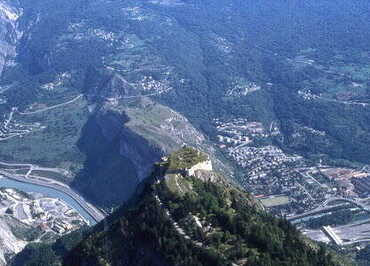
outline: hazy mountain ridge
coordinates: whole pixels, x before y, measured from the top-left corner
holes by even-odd
[[[344,43],[330,41],[344,34],[341,38],[348,40],[356,40],[354,50],[363,48],[361,42],[366,36],[359,37],[357,33],[364,25],[360,24],[367,16],[363,13],[354,19],[357,32],[343,32],[338,25],[329,24],[326,28],[314,27],[315,23],[323,24],[323,14],[317,11],[324,9],[337,10],[346,18],[368,4],[362,1],[357,2],[348,9],[339,9],[328,1],[312,4],[310,13],[304,13],[307,4],[298,3],[291,4],[273,3],[268,6],[258,2],[252,5],[238,1],[227,2],[165,1],[144,2],[128,1],[57,1],[54,9],[46,2],[39,0],[32,4],[21,0],[22,14],[17,20],[17,27],[23,34],[17,44],[16,64],[7,66],[2,77],[2,85],[8,88],[4,93],[8,104],[2,106],[5,114],[16,105],[22,112],[32,106],[65,102],[82,92],[87,99],[80,120],[81,125],[75,124],[70,130],[80,135],[84,123],[88,122],[91,111],[102,119],[107,116],[98,114],[105,111],[100,105],[117,106],[135,101],[145,95],[182,114],[197,128],[203,130],[213,141],[216,133],[212,120],[240,118],[261,122],[268,128],[273,122],[280,131],[278,135],[269,139],[290,152],[298,152],[304,155],[327,154],[336,158],[352,159],[366,163],[366,145],[369,133],[366,124],[367,116],[356,106],[316,101],[307,102],[296,93],[302,87],[298,79],[307,72],[307,67],[294,69],[289,60],[303,49],[311,47],[319,53],[316,60],[322,60],[332,53],[324,48],[331,44],[340,54]],[[63,165],[72,165],[76,175],[82,168],[87,155],[77,149],[78,140],[71,138],[62,153],[69,154]],[[297,133],[293,125],[305,126],[327,133],[319,138]],[[285,10],[292,15],[286,23],[276,22]],[[127,167],[133,180],[137,173],[130,162]],[[311,36],[325,36],[329,30],[335,35],[332,39]],[[336,128],[339,119],[346,130]],[[297,42],[285,43],[292,38],[298,38]],[[43,158],[32,157],[44,164]],[[302,12],[306,17],[297,19]],[[154,154],[150,162],[159,157]],[[50,163],[62,164],[59,160]],[[350,5],[341,1],[342,6]],[[70,144],[74,149],[66,149]],[[219,17],[227,18],[220,22]],[[59,125],[63,129],[68,125]],[[356,140],[351,137],[358,134]],[[274,30],[279,25],[280,31]],[[102,122],[109,127],[109,122]]]
[[[101,1],[71,2],[66,3],[62,1],[50,13],[45,11],[50,7],[41,0],[30,5],[22,2],[23,12],[16,24],[24,33],[17,47],[18,54],[16,64],[7,68],[2,78],[8,89],[5,93],[7,104],[2,106],[5,110],[15,105],[22,111],[37,110],[38,105],[52,106],[53,104],[66,103],[78,93],[84,93],[88,101],[76,101],[80,106],[75,106],[80,118],[72,126],[69,121],[72,114],[65,115],[64,110],[50,119],[62,118],[64,123],[51,128],[52,134],[45,134],[46,130],[39,131],[34,138],[47,138],[52,141],[62,138],[65,145],[58,147],[59,154],[53,155],[48,151],[50,145],[45,145],[37,140],[39,153],[27,155],[22,152],[5,158],[12,161],[32,159],[36,163],[62,167],[69,164],[69,170],[78,177],[75,181],[67,180],[93,200],[103,205],[119,204],[134,192],[137,185],[148,173],[154,161],[158,160],[164,153],[172,151],[185,143],[190,144],[194,139],[205,139],[190,124],[186,119],[168,109],[168,114],[163,119],[180,119],[177,124],[156,119],[171,132],[167,141],[162,135],[151,143],[124,127],[125,115],[124,110],[115,108],[120,101],[139,101],[143,95],[158,95],[172,89],[168,78],[162,73],[171,67],[158,65],[162,59],[152,55],[154,67],[146,62],[151,56],[147,47],[138,48],[138,54],[143,62],[142,72],[148,71],[152,75],[133,74],[130,81],[118,71],[113,69],[104,62],[108,58],[118,57],[119,50],[135,50],[137,45],[132,43],[140,41],[134,34],[125,36],[117,30],[108,32],[95,15],[108,16],[108,10],[114,6]],[[99,153],[99,145],[95,148],[95,142],[89,136],[88,128],[93,122],[101,133],[99,137],[107,147],[103,153],[110,158],[92,158],[97,156],[88,152]],[[104,198],[94,192],[94,186],[100,182],[108,191],[111,184],[117,191],[108,195]],[[18,140],[14,139],[7,143],[9,149],[20,146]],[[109,23],[123,14],[115,8]],[[151,125],[151,129],[139,130],[146,138],[153,139],[143,132],[157,130]],[[35,144],[27,145],[22,141],[23,150],[32,150]],[[88,169],[92,162],[100,167],[98,171]],[[160,73],[164,78],[153,78],[154,73]],[[135,128],[147,127],[138,121]],[[130,72],[134,73],[142,67],[137,66]],[[178,125],[183,128],[177,128],[184,133],[175,133]],[[121,194],[119,187],[127,192]],[[66,154],[64,158],[59,157],[61,153]],[[114,152],[112,147],[120,147]],[[65,139],[64,135],[73,136]],[[45,153],[51,155],[45,158]],[[45,128],[50,128],[48,123]]]

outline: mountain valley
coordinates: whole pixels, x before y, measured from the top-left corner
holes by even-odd
[[[224,211],[222,219],[234,219],[234,212],[252,212],[258,221],[265,224],[277,234],[276,247],[289,231],[299,247],[310,254],[321,253],[324,265],[335,265],[336,253],[345,253],[354,259],[365,252],[370,239],[367,233],[370,229],[370,109],[369,94],[370,78],[369,51],[370,3],[364,0],[273,1],[267,4],[263,1],[221,0],[158,0],[148,1],[126,0],[58,0],[52,1],[0,0],[0,179],[47,187],[69,195],[87,212],[98,218],[90,224],[98,224],[86,233],[74,232],[82,244],[69,245],[69,229],[64,233],[68,249],[60,241],[25,241],[15,248],[7,260],[31,242],[24,250],[31,255],[40,246],[69,265],[85,265],[76,254],[85,252],[92,264],[127,265],[145,252],[141,266],[151,259],[159,265],[208,265],[202,259],[228,262],[243,266],[246,257],[255,259],[255,265],[284,265],[281,254],[292,259],[298,254],[287,254],[279,250],[247,241],[237,246],[235,242],[242,234],[250,241],[250,230],[232,234],[221,225],[223,234],[231,234],[229,242],[220,234],[207,240],[207,232],[182,232],[193,240],[177,247],[183,251],[182,256],[171,257],[164,247],[167,240],[153,241],[162,234],[178,240],[182,234],[171,226],[172,218],[167,216],[154,194],[163,190],[162,183],[150,186],[157,164],[184,147],[193,147],[208,155],[215,171],[224,178],[212,176],[203,184],[189,176],[165,178],[172,196],[162,204],[187,205],[186,200],[192,202],[192,189],[210,188],[210,202],[219,196],[217,185],[236,187],[236,195],[221,199],[217,208],[208,206],[190,211],[195,224],[206,222],[213,211]],[[148,228],[135,229],[123,217],[139,216],[138,223],[147,226],[146,210],[164,224],[155,229],[147,247],[135,242]],[[128,241],[126,248],[140,250],[127,254],[120,249],[110,258],[107,254],[108,246],[94,250],[118,232],[122,232],[115,241]],[[226,206],[230,202],[242,202],[245,198],[257,206],[245,209]],[[188,214],[181,213],[174,221],[188,223]],[[200,245],[210,247],[212,255],[193,248]],[[190,249],[196,262],[182,260]],[[306,237],[329,244],[329,251],[312,241]],[[133,201],[138,204],[137,210],[126,211]],[[302,236],[284,221],[289,221],[306,236]],[[231,254],[235,247],[244,255]],[[316,260],[306,265],[321,265]],[[173,205],[170,213],[179,211]],[[84,227],[82,222],[72,229]]]

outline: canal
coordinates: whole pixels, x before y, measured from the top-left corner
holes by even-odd
[[[64,202],[70,207],[74,209],[91,225],[97,224],[92,216],[82,208],[78,202],[69,195],[55,189],[35,184],[25,183],[3,177],[0,177],[0,187],[11,188],[17,189],[24,192],[36,192],[48,197],[60,199]]]

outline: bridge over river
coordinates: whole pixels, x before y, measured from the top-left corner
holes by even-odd
[[[358,200],[353,199],[338,197],[334,197],[327,200],[322,204],[318,207],[312,210],[299,214],[293,216],[287,217],[287,220],[292,221],[300,219],[317,214],[326,212],[341,207],[345,207],[349,203],[354,205],[365,211],[370,212],[370,205],[363,203],[370,199],[367,199],[369,198]],[[344,202],[340,204],[330,205],[329,204],[335,202]]]

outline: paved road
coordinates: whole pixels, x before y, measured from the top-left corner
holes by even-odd
[[[11,174],[5,171],[1,170],[0,169],[0,174],[2,174],[8,178],[17,181],[46,187],[54,189],[69,196],[75,200],[80,206],[82,208],[97,222],[99,222],[105,218],[105,214],[101,211],[89,203],[84,199],[77,193],[70,188],[69,186],[65,185],[60,185],[56,183],[48,182],[44,180],[26,178],[26,177],[19,175]]]
[[[346,105],[358,105],[363,107],[367,107],[370,105],[367,103],[356,102],[346,101],[342,101],[334,99],[332,99],[324,97],[320,97],[316,98],[319,99],[330,102],[333,102]]]
[[[63,103],[48,107],[39,110],[27,112],[21,112],[17,110],[19,109],[14,109],[21,115],[28,115],[40,113],[57,108],[62,107],[69,104],[74,102],[81,98],[83,95],[81,94],[71,100]]]
[[[4,162],[0,162],[1,166],[2,165],[13,167],[25,167],[29,169],[26,175],[22,175],[10,173],[4,170],[0,170],[0,173],[8,178],[21,182],[26,183],[42,186],[54,189],[69,196],[75,200],[96,222],[99,222],[105,218],[105,214],[82,198],[79,194],[74,191],[67,185],[61,182],[43,177],[34,178],[34,176],[31,176],[32,171],[38,170],[43,171],[48,171],[58,173],[64,175],[69,175],[68,171],[64,169],[39,167],[39,166],[31,164],[13,164]],[[8,119],[4,123],[4,128],[6,129],[11,121],[15,112],[21,115],[30,115],[44,112],[64,106],[72,103],[80,99],[83,95],[81,94],[66,102],[58,104],[38,110],[34,111],[26,112],[20,112],[17,107],[13,107],[10,113]],[[6,138],[6,139],[22,134],[13,135]]]
[[[11,167],[20,167],[23,169],[28,169],[28,171],[25,176],[27,178],[30,176],[33,171],[44,171],[56,173],[65,176],[69,176],[70,172],[67,170],[60,168],[55,168],[41,167],[37,165],[33,164],[25,163],[26,164],[16,163],[9,163],[0,161],[0,165],[3,165]],[[62,186],[67,186],[67,185],[61,182],[51,179],[44,177],[40,177],[37,179],[44,179],[49,182],[54,183],[56,183]]]
[[[370,212],[370,206],[364,204],[359,201],[340,197],[334,197],[327,200],[322,204],[318,207],[310,211],[297,215],[289,217],[287,217],[287,220],[291,220],[290,221],[306,217],[312,215],[317,214],[321,212],[325,212],[330,210],[344,205],[345,204],[338,204],[330,206],[327,206],[329,203],[337,201],[341,201],[351,203],[364,210]]]
[[[326,212],[339,207],[346,206],[343,204],[340,204],[336,205],[323,207],[319,207],[307,212],[292,216],[285,218],[289,221],[291,221],[303,218],[309,216],[310,216],[321,213],[322,212]]]
[[[323,203],[324,206],[329,204],[331,202],[338,201],[342,201],[351,203],[364,210],[370,212],[370,207],[367,205],[360,202],[364,200],[360,200],[350,199],[339,197],[334,197],[329,199]]]
[[[135,99],[139,98],[155,96],[159,96],[160,95],[168,92],[174,89],[172,88],[168,88],[168,89],[158,92],[143,95],[127,96],[117,97],[115,98],[103,97],[103,99],[108,101],[115,100]]]
[[[7,120],[5,121],[4,126],[5,129],[9,129],[7,128],[9,124],[12,119],[14,114],[14,110],[15,110],[13,107],[9,115]]]
[[[297,173],[308,179],[310,179],[314,181],[316,183],[321,187],[323,187],[323,186],[320,182],[316,180],[317,179],[310,174],[314,172],[314,171],[318,171],[316,170],[311,169],[309,170],[303,171],[299,171],[299,169],[295,170],[293,170]]]

